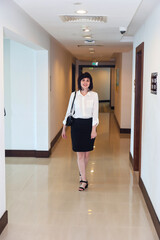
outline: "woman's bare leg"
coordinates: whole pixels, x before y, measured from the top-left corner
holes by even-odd
[[[85,153],[83,152],[77,152],[77,161],[79,169],[80,175],[81,173],[81,179],[85,181],[86,180],[85,165]]]
[[[86,169],[89,157],[89,152],[77,152],[77,159],[80,175],[81,173],[81,180],[84,181],[86,181]],[[84,183],[85,182],[81,182],[81,184],[79,190],[80,191],[84,190],[87,186],[88,188],[88,182]]]
[[[82,160],[83,159],[81,159],[84,153],[85,170],[85,176],[86,174],[86,168],[88,163],[89,157],[89,152],[85,152],[83,153],[77,153],[77,160],[79,169],[80,179],[80,180],[84,178],[82,177],[81,173],[81,169],[80,171],[81,165],[80,167],[81,163],[80,161],[80,164],[78,159],[80,159],[81,162]]]
[[[86,169],[89,159],[89,152],[85,152],[85,167]]]

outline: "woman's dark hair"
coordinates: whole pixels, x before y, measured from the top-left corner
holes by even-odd
[[[78,89],[81,90],[82,90],[81,84],[81,80],[85,78],[89,78],[90,79],[90,83],[89,90],[92,90],[93,88],[93,83],[91,75],[87,72],[83,73],[78,77]]]

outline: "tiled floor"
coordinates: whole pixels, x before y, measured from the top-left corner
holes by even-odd
[[[9,224],[0,236],[0,240],[122,240],[158,240],[158,238],[138,185],[138,175],[133,172],[129,160],[129,148],[130,142],[129,135],[120,135],[112,112],[100,114],[100,124],[98,128],[98,136],[95,143],[96,147],[90,156],[90,161],[88,166],[87,173],[89,184],[89,188],[83,192],[78,192],[79,179],[75,153],[71,151],[71,143],[69,131],[67,140],[59,139],[55,146],[49,159],[19,158],[6,158],[6,165],[7,201],[7,207],[9,215]]]

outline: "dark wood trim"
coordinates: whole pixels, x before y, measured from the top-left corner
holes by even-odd
[[[50,155],[50,150],[46,151],[42,151],[30,150],[5,150],[5,156],[8,157],[33,157],[42,158],[49,157]]]
[[[82,69],[85,68],[89,67],[96,68],[115,68],[115,64],[113,65],[100,65],[96,66],[90,65],[79,65],[79,71],[78,72],[80,76],[82,73]]]
[[[79,65],[80,68],[85,68],[89,67],[98,68],[115,68],[115,64],[111,65],[111,64],[102,65],[98,65],[98,66],[93,65],[89,64],[91,65],[87,64],[89,65]]]
[[[51,152],[51,148],[47,151],[35,151],[35,157],[38,158],[48,158],[50,156]]]
[[[75,90],[75,64],[72,63],[72,92],[76,91]]]
[[[99,100],[99,103],[106,102],[110,102],[110,100]]]
[[[114,110],[114,106],[111,106],[111,109]]]
[[[0,235],[8,223],[8,211],[5,211],[5,213],[3,215],[0,219]]]
[[[46,158],[50,157],[51,153],[51,150],[53,146],[54,146],[61,134],[62,128],[61,128],[59,132],[57,134],[53,140],[52,140],[50,149],[48,151],[44,151],[28,150],[5,150],[5,156],[8,157],[31,157],[42,158]]]
[[[129,134],[131,133],[131,129],[124,128],[120,128],[120,133]]]
[[[61,135],[62,129],[63,128],[61,128],[53,140],[52,139],[51,146],[51,150],[52,148],[55,144]]]
[[[141,174],[141,145],[142,125],[142,110],[143,102],[142,104],[143,96],[143,73],[144,53],[144,42],[142,42],[136,49],[136,55],[135,66],[136,64],[135,71],[135,93],[134,120],[134,163],[133,167],[135,171],[139,171],[140,176]]]
[[[158,236],[160,240],[160,222],[155,211],[149,196],[146,189],[144,184],[140,176],[139,181],[139,185],[141,190],[146,203],[150,214],[154,225],[158,235]]]
[[[118,127],[119,128],[119,132],[125,134],[130,134],[131,133],[131,129],[124,128],[120,128],[120,126],[116,117],[114,113],[114,115],[115,119]]]
[[[134,164],[134,160],[132,156],[131,151],[129,154],[129,158],[132,165],[132,168]]]

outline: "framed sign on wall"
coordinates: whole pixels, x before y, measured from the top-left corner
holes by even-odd
[[[118,91],[119,83],[119,68],[117,68],[116,71],[116,88]]]
[[[158,74],[156,71],[155,73],[151,73],[151,93],[153,94],[157,94],[157,78]]]

